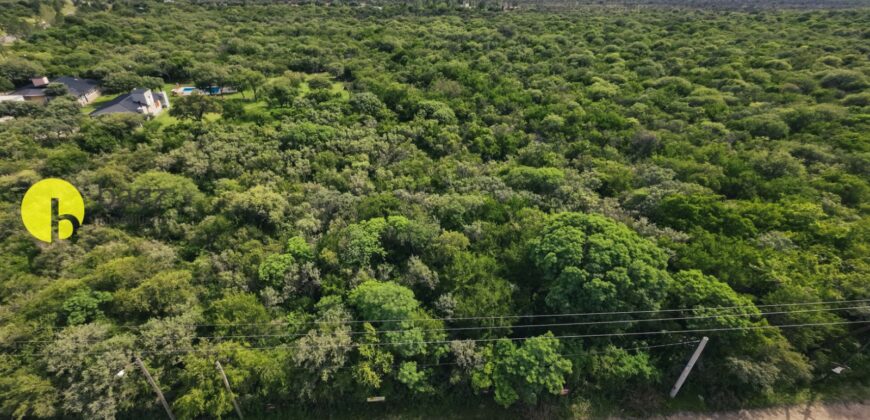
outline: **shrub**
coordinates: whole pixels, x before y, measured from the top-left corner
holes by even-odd
[[[842,101],[843,104],[847,106],[854,106],[861,107],[870,105],[870,92],[860,92],[862,93],[851,94],[846,96]]]
[[[739,122],[739,126],[754,136],[761,137],[767,137],[771,139],[780,139],[786,137],[789,133],[789,126],[778,116],[770,114],[765,114],[748,117]]]
[[[867,84],[865,76],[859,72],[851,70],[834,70],[823,74],[820,81],[821,86],[828,88],[833,88],[848,91],[853,91],[862,89],[868,86]]]

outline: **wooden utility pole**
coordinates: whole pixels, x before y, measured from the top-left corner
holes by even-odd
[[[149,384],[153,389],[157,395],[167,414],[170,420],[175,420],[175,417],[169,405],[160,389],[152,377],[142,361],[138,356],[135,356],[135,361],[138,366],[145,376]]]
[[[236,412],[240,419],[243,419],[243,415],[239,405],[231,388],[222,366],[219,361],[215,361],[215,365],[220,374],[222,378],[223,383],[225,387],[231,396],[232,402]]]
[[[704,336],[687,364],[684,368],[682,372],[674,386],[670,392],[670,397],[673,398],[676,396],[692,369],[697,360],[698,360],[708,341],[708,337]]]

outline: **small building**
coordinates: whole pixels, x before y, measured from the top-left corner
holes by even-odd
[[[81,105],[86,105],[101,95],[99,84],[96,80],[75,78],[75,77],[62,76],[57,78],[52,82],[56,83],[60,83],[66,86],[70,95],[76,98]]]
[[[167,94],[163,91],[155,93],[149,89],[143,88],[136,88],[128,94],[121,95],[89,114],[94,117],[110,114],[125,113],[133,113],[151,116],[156,116],[169,109],[170,105]]]
[[[31,79],[31,83],[19,88],[12,92],[11,91],[12,96],[21,96],[27,101],[43,104],[48,101],[45,90],[49,83],[47,77],[36,77]]]
[[[31,83],[12,92],[12,95],[22,96],[25,100],[42,104],[49,100],[46,90],[50,83],[58,83],[66,86],[68,93],[75,98],[82,105],[86,105],[101,95],[98,81],[90,79],[84,79],[66,76],[62,76],[50,81],[46,76],[36,77],[31,79]]]

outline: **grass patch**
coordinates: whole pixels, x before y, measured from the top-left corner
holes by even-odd
[[[65,1],[61,10],[61,14],[65,16],[71,15],[75,13],[76,11],[76,7],[71,0],[65,0]]]
[[[159,115],[151,120],[159,129],[165,128],[176,124],[180,122],[180,119],[171,115],[169,111],[164,111]],[[221,114],[217,113],[208,113],[204,115],[203,120],[205,122],[214,122],[222,118]]]
[[[269,109],[268,104],[265,100],[260,100],[260,101],[244,103],[243,107],[246,112],[252,112],[265,111]]]
[[[179,122],[178,118],[170,115],[169,111],[163,112],[152,120],[160,128],[164,128],[175,124]]]

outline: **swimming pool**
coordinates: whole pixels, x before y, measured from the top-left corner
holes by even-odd
[[[196,89],[193,87],[184,87],[180,90],[185,93],[190,93],[194,91]]]

